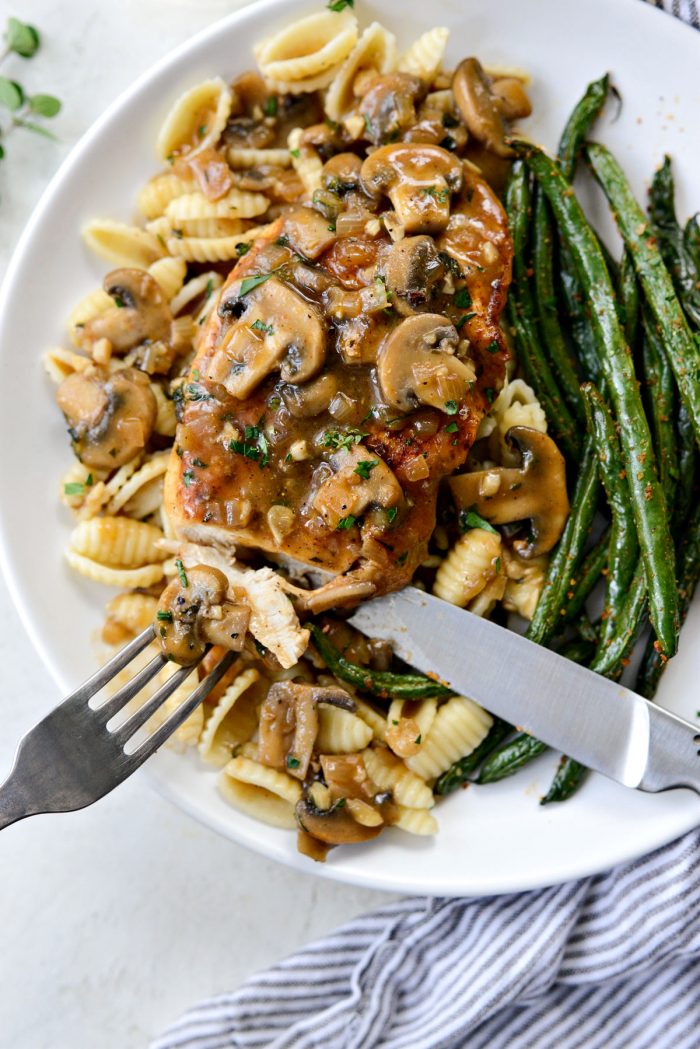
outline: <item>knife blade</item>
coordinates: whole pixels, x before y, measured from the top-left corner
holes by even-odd
[[[440,677],[458,694],[469,697],[488,710],[586,765],[629,787],[653,792],[683,785],[700,792],[699,728],[660,708],[620,684],[600,676],[507,629],[410,586],[400,591],[365,603],[354,612],[349,622],[367,635],[392,642],[395,653],[416,669]]]

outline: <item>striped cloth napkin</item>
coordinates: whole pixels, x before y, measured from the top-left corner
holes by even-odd
[[[535,892],[473,900],[410,897],[353,921],[247,981],[238,991],[200,1002],[152,1043],[151,1049],[554,1049],[700,1049],[700,832],[693,832],[673,844],[605,874]],[[699,29],[700,0],[647,0]]]

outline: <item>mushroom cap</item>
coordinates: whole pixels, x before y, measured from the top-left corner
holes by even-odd
[[[316,492],[312,505],[328,526],[335,529],[343,518],[358,518],[371,507],[386,509],[403,503],[403,491],[391,468],[379,457],[361,444],[356,444],[348,448],[341,449],[329,458],[335,472],[324,480]]]
[[[387,287],[391,293],[391,304],[397,312],[405,316],[411,316],[429,303],[437,283],[445,276],[445,266],[440,258],[434,241],[427,234],[413,237],[406,237],[392,245],[383,261],[382,265]]]
[[[278,367],[285,382],[303,383],[319,372],[325,360],[327,337],[326,327],[318,310],[287,282],[270,276],[244,295],[241,290],[246,281],[236,281],[228,287],[219,307],[220,315],[225,316],[232,311],[239,317],[224,333],[208,367],[207,378],[222,383],[231,395],[240,399],[246,399],[265,377]]]
[[[147,376],[135,368],[120,369],[111,375],[105,369],[91,368],[86,371],[70,375],[59,385],[56,395],[57,402],[68,423],[75,453],[85,465],[99,469],[113,469],[124,464],[145,447],[153,429],[157,413],[157,403]]]
[[[303,206],[293,210],[285,217],[284,234],[287,238],[291,247],[300,255],[307,259],[314,260],[320,256],[336,239],[336,235],[331,223],[317,210]]]
[[[167,658],[182,666],[192,665],[201,659],[209,642],[221,644],[230,649],[238,650],[242,648],[250,611],[225,601],[229,582],[224,574],[213,566],[199,564],[186,569],[183,578],[175,577],[161,593],[154,623],[157,635],[160,639],[162,651]],[[210,626],[215,627],[211,637]]]
[[[396,72],[376,77],[372,80],[359,106],[359,113],[365,120],[367,135],[375,145],[387,140],[391,136],[395,136],[414,123],[416,118],[415,102],[425,94],[426,88],[420,78],[409,73]]]
[[[461,188],[463,179],[461,162],[451,153],[437,145],[425,143],[398,143],[380,147],[368,156],[362,164],[361,179],[363,188],[370,197],[389,196],[400,222],[408,233],[434,233],[443,230],[449,221],[451,193]]]
[[[384,828],[383,821],[375,826],[368,826],[358,823],[351,815],[342,798],[327,810],[318,809],[309,798],[302,798],[296,803],[295,814],[299,827],[312,837],[329,845],[355,844],[375,838]]]
[[[166,298],[159,284],[147,271],[134,268],[121,268],[107,274],[102,287],[115,301],[115,305],[85,323],[78,335],[80,345],[88,347],[100,338],[108,338],[114,353],[121,355],[146,341],[169,343],[171,336],[172,314]]]
[[[421,403],[444,411],[447,401],[462,401],[475,375],[472,367],[456,356],[454,352],[460,341],[459,334],[450,320],[441,314],[416,314],[405,319],[392,331],[384,343],[378,356],[377,373],[382,393],[388,404],[402,411],[409,412]]]
[[[358,187],[360,180],[360,175],[362,164],[360,157],[353,153],[343,152],[332,157],[324,164],[321,174],[321,180],[325,189],[341,195]]]
[[[470,134],[485,145],[488,149],[502,157],[512,156],[512,151],[505,141],[506,128],[502,109],[491,90],[490,83],[478,59],[471,57],[463,60],[454,72],[452,83],[452,89],[457,106]]]
[[[546,433],[527,427],[519,426],[510,428],[506,436],[507,443],[516,445],[521,454],[522,462],[519,468],[497,468],[458,475],[448,480],[456,503],[461,510],[473,510],[494,525],[530,520],[528,540],[516,540],[514,546],[522,558],[531,559],[551,550],[561,536],[569,513],[565,461],[553,440]]]

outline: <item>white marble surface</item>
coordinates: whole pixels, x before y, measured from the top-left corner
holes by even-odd
[[[81,813],[33,818],[7,829],[0,838],[0,1049],[137,1049],[196,999],[233,988],[250,974],[356,914],[387,901],[383,894],[340,886],[289,871],[260,858],[198,826],[161,799],[137,776],[97,805]],[[53,126],[61,141],[53,143],[25,132],[12,133],[6,144],[6,158],[0,165],[0,273],[4,272],[12,248],[37,199],[62,158],[103,109],[137,75],[161,55],[236,5],[226,0],[24,0],[0,4],[0,19],[14,12],[43,31],[43,51],[29,63],[13,56],[3,64],[2,73],[21,80],[29,90],[56,93],[65,106]],[[9,768],[17,738],[33,724],[57,690],[33,652],[4,588],[0,588],[0,663],[2,667],[0,773]]]

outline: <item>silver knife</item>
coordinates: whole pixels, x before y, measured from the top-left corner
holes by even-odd
[[[349,621],[366,635],[391,641],[396,654],[418,670],[439,676],[456,692],[474,700],[490,712],[523,729],[580,762],[629,787],[652,792],[686,786],[700,793],[700,728],[660,708],[625,687],[600,676],[500,626],[409,586],[401,591],[369,602],[357,609]]]

